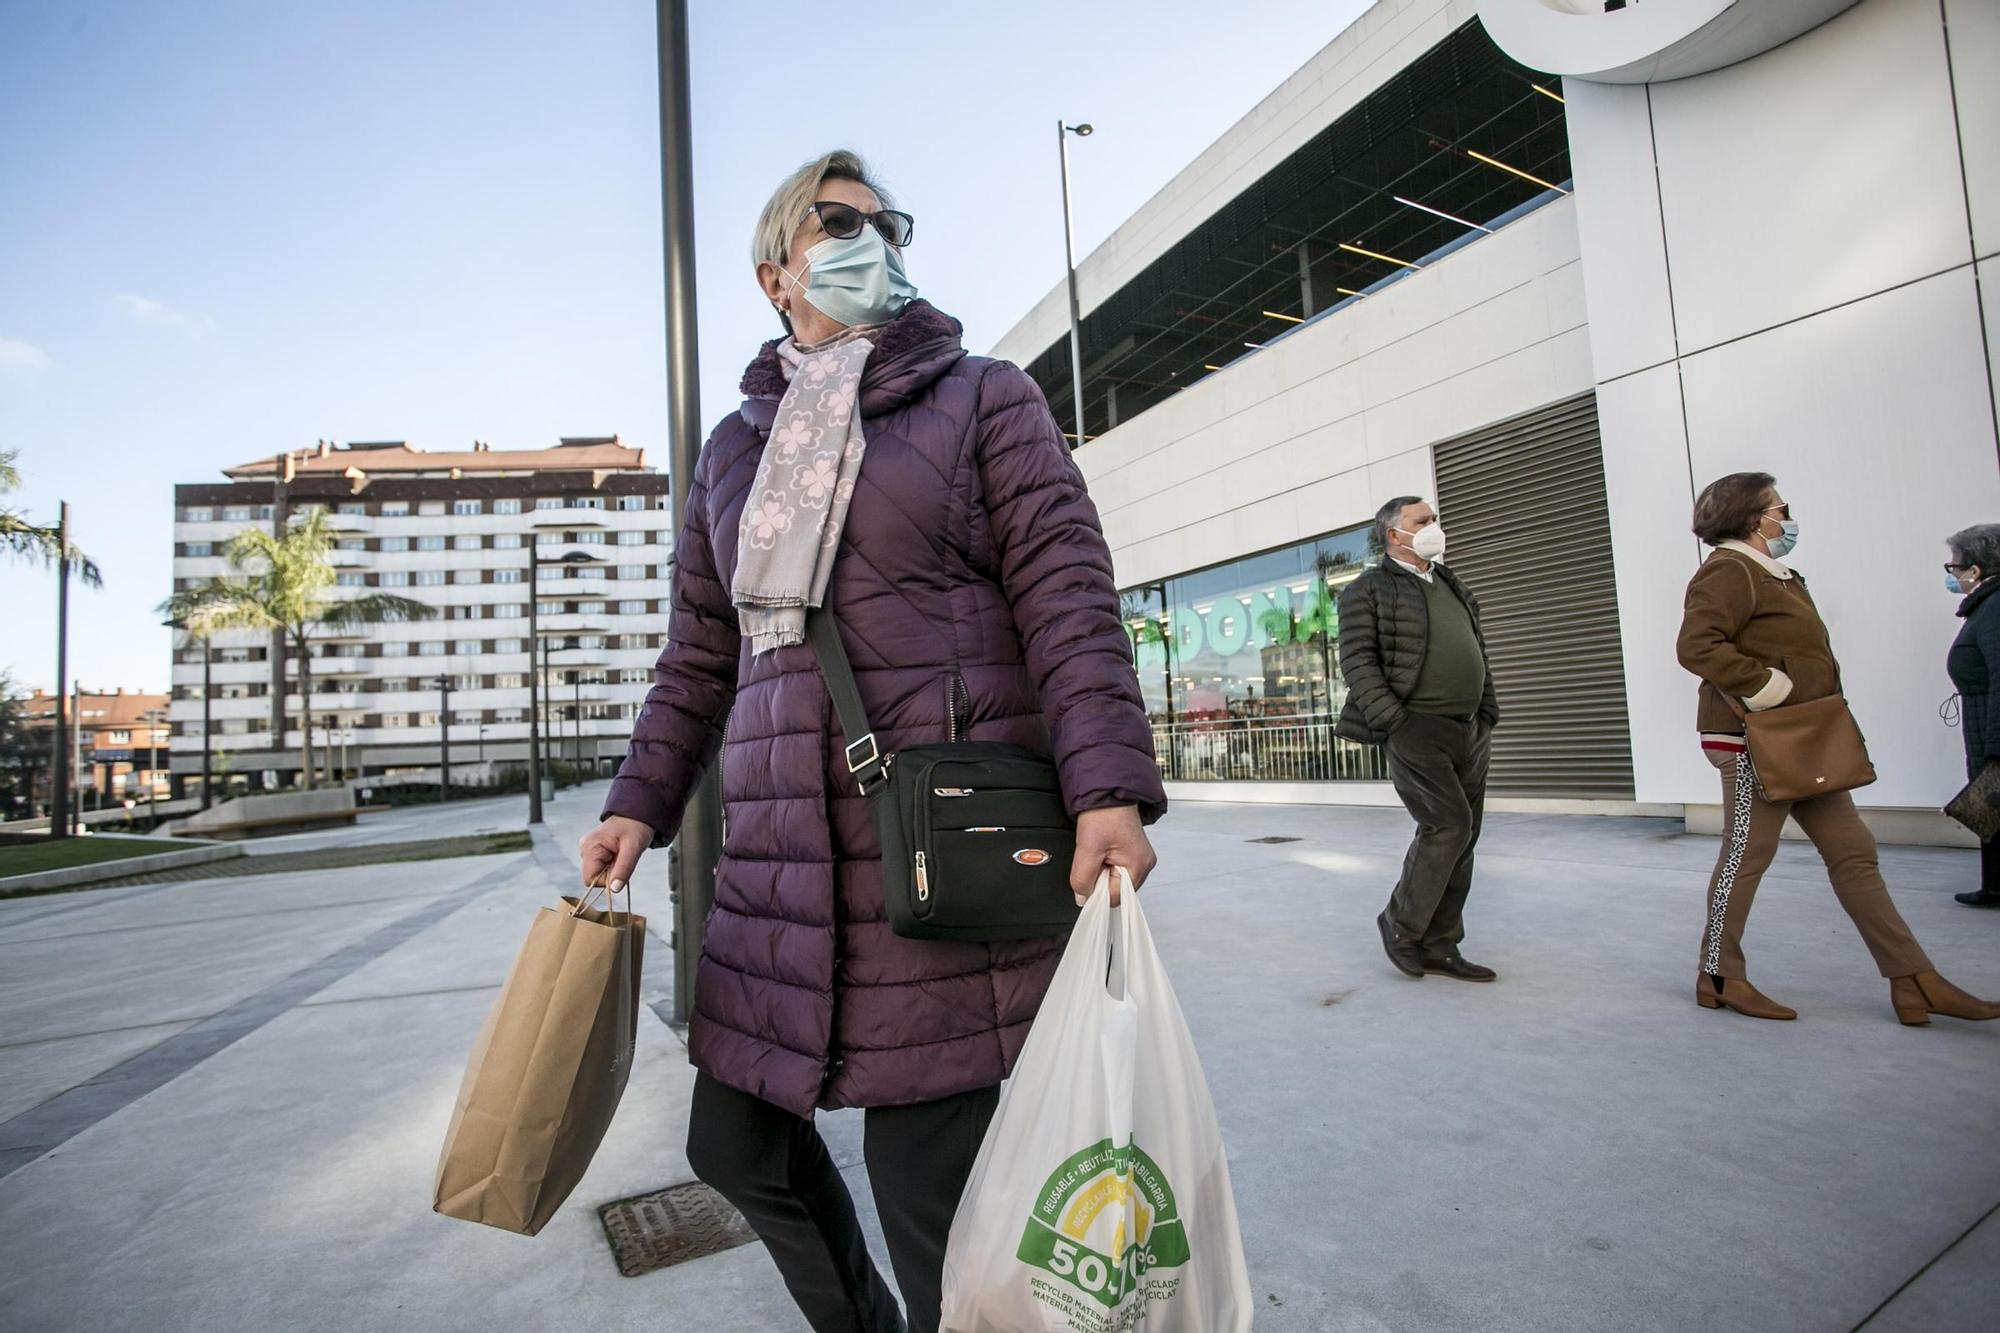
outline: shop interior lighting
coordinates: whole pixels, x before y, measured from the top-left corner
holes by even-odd
[[[1486,234],[1493,234],[1493,229],[1400,195],[1393,195],[1392,199],[1398,203]]]
[[[1342,250],[1412,269],[1418,269],[1419,265],[1345,242],[1340,242],[1337,247]]]
[[[1536,92],[1559,103],[1566,104],[1566,98],[1558,93],[1537,83],[1531,83],[1531,88]]]
[[[1203,369],[1210,371],[1220,371],[1224,367],[1204,362]]]
[[[1247,348],[1252,349],[1261,349],[1263,344],[1249,341],[1245,341],[1243,345]]]
[[[1266,317],[1296,324],[1300,324],[1305,322],[1304,318],[1284,313],[1267,310],[1262,310],[1261,314]]]
[[[1336,291],[1344,295],[1356,297],[1363,297],[1366,293],[1356,290],[1343,287],[1336,287]]]
[[[1565,195],[1569,194],[1568,190],[1474,150],[1466,149],[1466,153],[1468,157],[1511,174],[1519,178]]]

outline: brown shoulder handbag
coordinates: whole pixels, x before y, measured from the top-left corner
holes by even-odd
[[[1843,696],[1836,694],[1798,704],[1782,705],[1759,712],[1750,712],[1728,691],[1720,691],[1728,704],[1742,718],[1745,728],[1745,742],[1756,777],[1768,801],[1790,802],[1862,787],[1877,780],[1862,734]]]

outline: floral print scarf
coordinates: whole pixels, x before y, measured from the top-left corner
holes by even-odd
[[[856,328],[808,349],[787,338],[777,349],[789,385],[778,407],[749,498],[739,519],[737,563],[730,591],[743,633],[750,637],[753,655],[804,641],[806,608],[821,606],[866,446],[858,407],[861,378],[874,344],[866,335],[873,328]]]

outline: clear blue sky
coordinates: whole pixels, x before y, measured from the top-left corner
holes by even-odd
[[[406,0],[34,2],[0,4],[0,445],[19,450],[26,488],[10,500],[52,522],[59,498],[72,502],[79,543],[104,566],[106,587],[72,594],[71,672],[89,687],[165,688],[170,646],[151,609],[170,589],[172,484],[220,479],[219,468],[317,440],[405,439],[422,448],[541,446],[561,435],[618,433],[666,467],[654,12],[648,0]],[[1237,8],[1201,2],[815,5],[694,0],[692,47],[703,422],[734,409],[740,369],[775,326],[750,277],[747,242],[757,211],[783,172],[832,145],[861,150],[920,222],[909,270],[925,295],[965,322],[969,347],[983,352],[1061,277],[1062,241],[1052,126],[1059,115],[1099,128],[1074,150],[1078,243],[1088,250],[1366,7],[1365,0],[1264,0]],[[0,562],[5,665],[25,688],[54,683],[54,576],[35,566]]]

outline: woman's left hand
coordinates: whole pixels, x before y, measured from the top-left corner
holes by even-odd
[[[1071,874],[1072,889],[1080,906],[1094,890],[1099,874],[1110,866],[1123,866],[1137,889],[1158,861],[1148,839],[1136,804],[1087,810],[1080,813],[1077,820],[1077,846]],[[1120,898],[1119,878],[1114,874],[1109,880],[1113,906],[1118,905]]]

